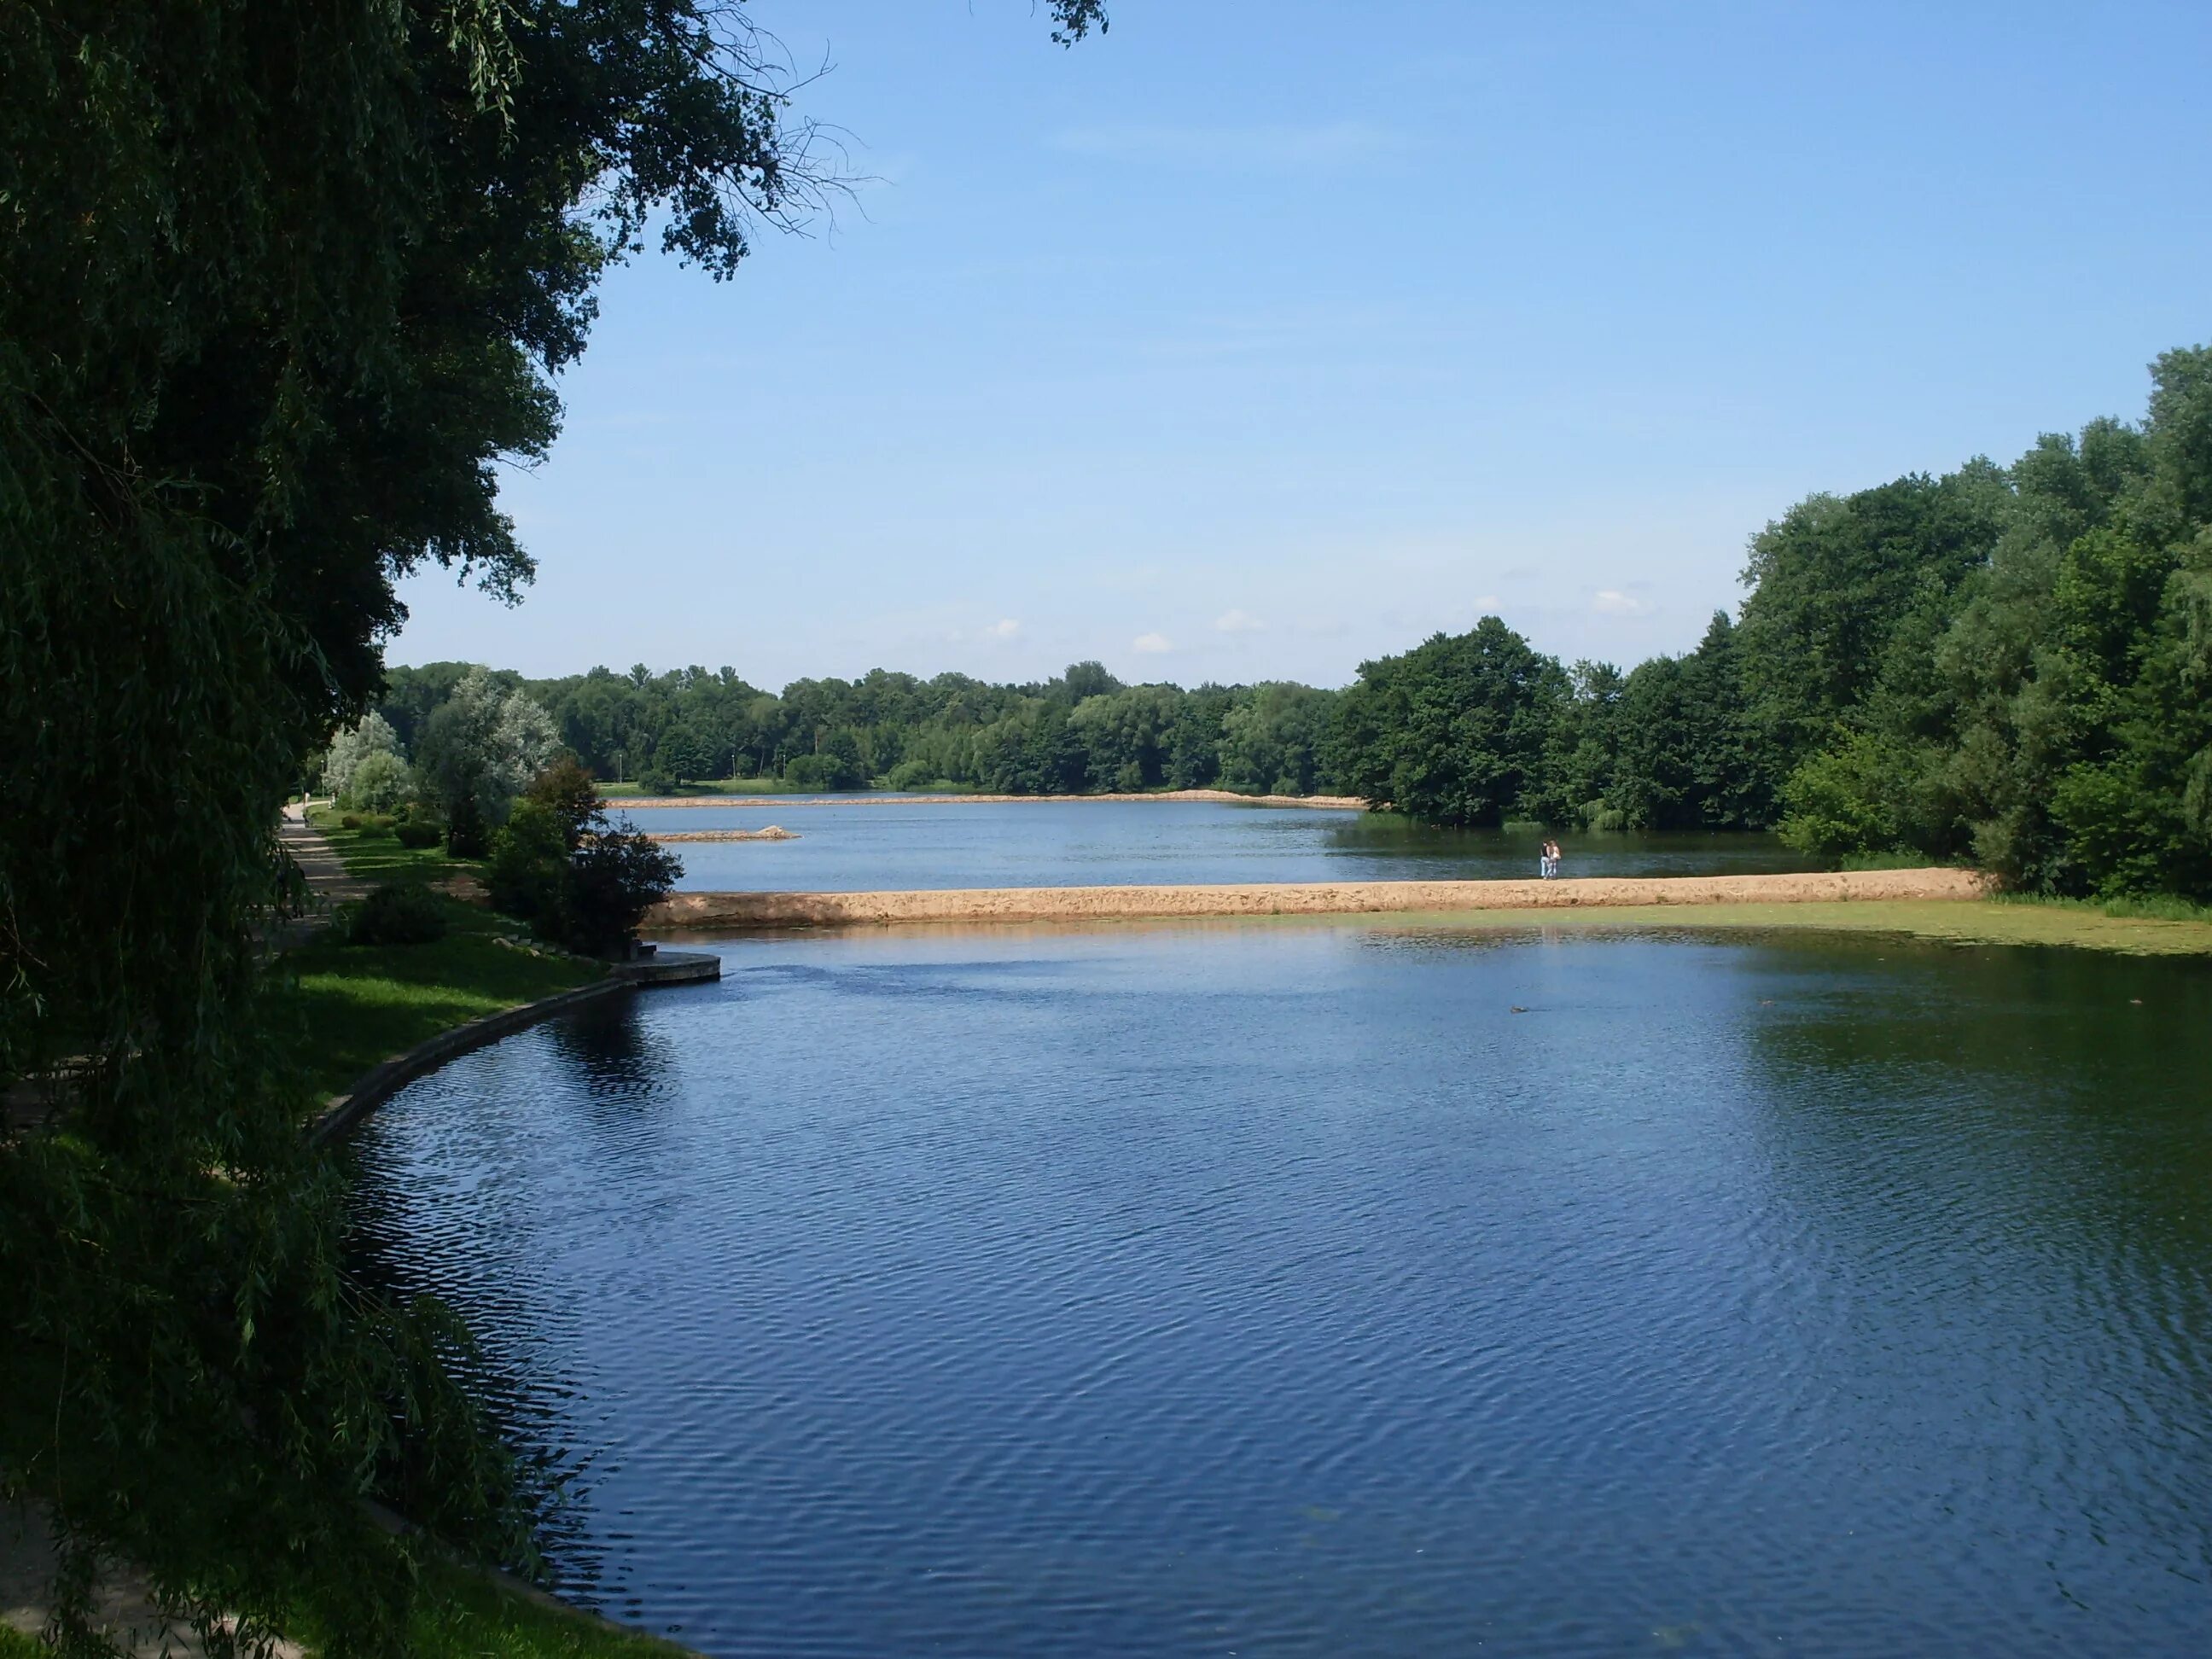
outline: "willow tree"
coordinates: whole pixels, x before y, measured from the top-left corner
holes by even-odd
[[[804,212],[834,182],[766,47],[736,6],[688,0],[15,0],[0,11],[0,1478],[52,1515],[63,1547],[62,1633],[83,1641],[84,1589],[100,1553],[135,1559],[179,1613],[206,1627],[228,1611],[246,1644],[298,1614],[329,1632],[331,1653],[395,1651],[402,1643],[415,1548],[367,1522],[362,1499],[379,1498],[442,1538],[509,1559],[527,1552],[514,1474],[454,1376],[462,1334],[432,1308],[386,1305],[342,1272],[337,1181],[299,1136],[302,1087],[265,1014],[258,939],[285,885],[269,825],[301,758],[374,692],[400,573],[436,561],[512,594],[532,568],[497,501],[494,463],[542,456],[558,427],[551,378],[584,349],[599,276],[651,241],[720,279],[733,271],[754,230]],[[1095,0],[1054,0],[1056,37],[1103,26]]]

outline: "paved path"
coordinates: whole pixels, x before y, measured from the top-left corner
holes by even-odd
[[[311,892],[324,908],[364,896],[371,884],[349,873],[329,839],[306,821],[303,806],[296,803],[286,805],[279,827],[279,840],[306,876]]]
[[[171,1629],[159,1614],[149,1584],[140,1574],[110,1566],[94,1591],[94,1626],[123,1653],[135,1659],[204,1659],[209,1650],[187,1630]],[[40,1635],[46,1622],[46,1593],[55,1561],[46,1527],[32,1510],[0,1503],[0,1626],[33,1638]],[[302,1650],[292,1643],[279,1640],[271,1650],[276,1659],[302,1659]]]

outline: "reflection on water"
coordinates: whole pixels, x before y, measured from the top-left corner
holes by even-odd
[[[568,1459],[578,1495],[549,1534],[567,1589],[714,1653],[1428,1653],[2198,1651],[2212,1573],[2212,976],[2196,965],[1850,938],[1757,939],[1313,927],[1036,935],[866,935],[732,943],[723,982],[605,1006],[471,1054],[399,1095],[363,1131],[362,1216],[384,1273],[447,1294],[479,1327],[515,1433]]]
[[[870,890],[1003,886],[1534,878],[1542,830],[1455,830],[1422,827],[1399,817],[1335,810],[1255,808],[1209,802],[1035,801],[1013,803],[816,804],[763,800],[752,804],[639,810],[631,815],[641,829],[675,831],[752,828],[779,822],[799,837],[786,842],[681,843],[684,888],[703,890]],[[1566,875],[1596,877],[1750,873],[1812,867],[1767,835],[1615,835],[1562,836]]]

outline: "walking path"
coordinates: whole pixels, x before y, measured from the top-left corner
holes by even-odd
[[[141,1573],[111,1564],[94,1589],[94,1626],[122,1653],[134,1659],[206,1659],[210,1649],[189,1631],[171,1627],[159,1612],[149,1582]],[[0,1627],[27,1636],[39,1637],[48,1621],[46,1599],[56,1559],[44,1522],[23,1506],[0,1504]],[[303,1650],[289,1641],[278,1640],[270,1650],[274,1659],[303,1659]]]
[[[360,898],[369,890],[370,883],[348,872],[336,849],[324,835],[307,822],[303,803],[287,804],[278,830],[280,842],[305,876],[312,894],[326,907]]]

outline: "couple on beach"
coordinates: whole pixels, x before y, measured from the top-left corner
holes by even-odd
[[[1559,877],[1562,854],[1556,841],[1547,839],[1541,845],[1540,855],[1540,877],[1544,879],[1553,879]]]

